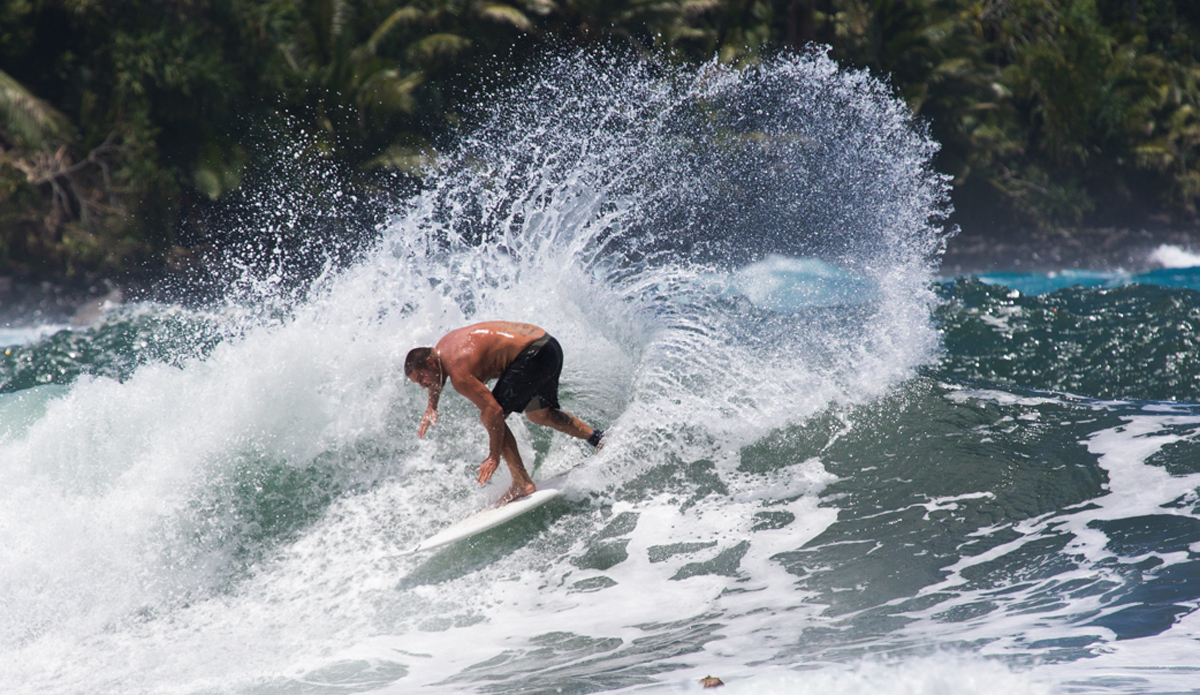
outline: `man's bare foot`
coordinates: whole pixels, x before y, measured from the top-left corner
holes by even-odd
[[[524,485],[514,482],[507,492],[497,500],[494,506],[499,507],[516,500],[528,496],[537,490],[536,485],[531,482]]]

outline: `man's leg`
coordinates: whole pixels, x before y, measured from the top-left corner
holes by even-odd
[[[594,429],[576,417],[556,408],[544,407],[537,410],[528,410],[524,413],[528,419],[535,424],[551,427],[556,430],[577,438],[587,440],[592,434]]]
[[[536,486],[528,474],[523,464],[515,438],[509,427],[505,424],[504,428],[505,432],[504,441],[501,452],[501,456],[508,465],[512,479],[512,484],[508,491],[497,500],[496,506],[500,506],[516,499],[529,495],[536,490]]]

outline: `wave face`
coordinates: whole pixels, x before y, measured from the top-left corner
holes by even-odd
[[[935,692],[1170,691],[1196,675],[1188,656],[1194,630],[1198,410],[1173,397],[1195,369],[1183,348],[1161,348],[1175,375],[1142,381],[1129,370],[1071,381],[1103,363],[1100,350],[1039,351],[1049,339],[1088,344],[1113,331],[1119,344],[1159,349],[1148,336],[1194,321],[1191,290],[1162,289],[1182,314],[1150,308],[1143,326],[1108,307],[1121,290],[1070,290],[1033,299],[971,280],[934,283],[948,183],[929,166],[936,147],[882,84],[816,55],[777,59],[752,68],[671,68],[612,57],[550,57],[536,75],[491,100],[499,106],[429,173],[426,190],[379,230],[379,241],[352,266],[323,274],[300,291],[283,287],[287,260],[232,280],[233,298],[203,310],[149,303],[110,311],[94,327],[22,339],[0,361],[0,681],[21,693],[676,692],[711,672],[733,692]],[[469,322],[503,318],[540,324],[561,340],[566,356],[561,397],[564,408],[610,432],[603,451],[509,418],[536,481],[573,468],[565,497],[470,541],[415,558],[397,553],[487,504],[509,484],[503,471],[482,490],[472,482],[487,445],[473,405],[450,393],[427,439],[415,438],[426,395],[401,376],[405,353]],[[1075,311],[1074,324],[1055,323],[1053,308]]]

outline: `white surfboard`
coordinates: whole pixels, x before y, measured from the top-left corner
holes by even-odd
[[[410,550],[404,551],[401,555],[409,555],[442,546],[468,538],[505,523],[562,495],[560,487],[568,473],[563,473],[540,484],[534,493],[498,507],[489,507],[461,521],[426,539]]]

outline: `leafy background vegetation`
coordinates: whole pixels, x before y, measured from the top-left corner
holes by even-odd
[[[884,76],[944,146],[937,166],[954,177],[956,220],[968,229],[1002,230],[1082,226],[1195,225],[1200,186],[1200,4],[1170,0],[750,0],[128,0],[5,0],[0,6],[0,267],[16,272],[91,276],[186,264],[192,250],[220,238],[220,221],[269,158],[291,150],[339,176],[343,188],[378,193],[371,203],[419,186],[419,169],[470,123],[476,95],[536,66],[539,54],[548,47],[605,46],[675,61],[752,62],[769,53],[823,43],[839,62]],[[372,206],[363,203],[359,221],[307,221],[328,236],[371,225]]]

